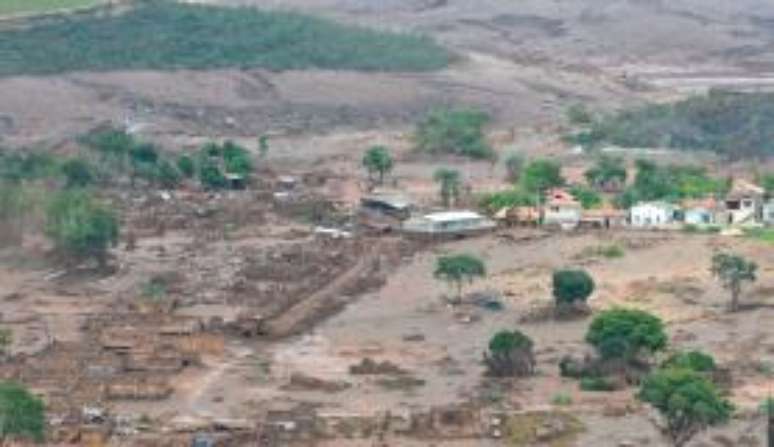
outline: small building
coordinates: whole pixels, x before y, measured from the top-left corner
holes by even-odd
[[[762,220],[764,224],[770,226],[774,226],[774,199],[771,199],[764,204],[762,210]]]
[[[630,209],[630,223],[632,227],[643,228],[657,228],[672,225],[675,221],[678,208],[671,203],[660,201],[655,202],[639,202]]]
[[[723,217],[723,223],[730,225],[746,225],[759,223],[762,217],[765,190],[762,188],[747,181],[737,179],[734,183],[725,200],[725,214]]]
[[[228,188],[232,190],[245,190],[247,182],[244,176],[240,174],[230,173],[226,173],[224,176],[227,182]]]
[[[585,228],[607,229],[623,227],[627,225],[628,215],[627,211],[615,209],[610,207],[601,208],[582,210],[579,226]]]
[[[579,224],[581,219],[582,207],[572,194],[563,189],[556,188],[549,191],[546,197],[546,204],[543,217],[543,221],[544,225],[553,226],[558,226],[563,229],[575,229]]]
[[[682,220],[685,224],[692,225],[714,225],[718,223],[718,217],[719,209],[718,202],[712,198],[706,198],[708,199],[691,200],[687,200],[682,203]]]
[[[361,209],[364,211],[389,216],[402,220],[409,219],[413,205],[409,198],[404,194],[397,192],[377,192],[364,196],[361,200]]]
[[[456,237],[486,232],[496,228],[496,224],[491,220],[475,212],[466,210],[461,210],[457,211],[447,211],[428,214],[420,217],[416,217],[409,219],[402,224],[403,231],[410,234],[432,236],[449,236]]]

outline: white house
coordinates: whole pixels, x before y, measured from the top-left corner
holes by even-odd
[[[647,228],[656,228],[670,225],[674,223],[677,209],[675,205],[666,202],[659,201],[655,202],[639,202],[630,209],[630,223],[632,227]]]
[[[582,207],[580,203],[568,192],[562,189],[551,189],[546,196],[546,202],[544,210],[543,223],[550,226],[558,226],[563,229],[573,229],[577,227],[581,219]]]
[[[749,225],[759,223],[763,205],[763,201],[765,192],[763,188],[743,180],[738,180],[734,182],[731,190],[726,197],[725,204],[726,213],[724,219],[726,224],[733,225]]]

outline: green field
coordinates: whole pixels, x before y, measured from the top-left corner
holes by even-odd
[[[140,2],[136,8],[117,16],[80,16],[64,17],[31,27],[0,32],[0,76],[28,74],[54,74],[77,71],[208,69],[229,67],[280,70],[321,68],[372,71],[423,71],[439,69],[449,64],[451,57],[449,52],[428,37],[387,32],[340,24],[329,20],[288,12],[267,12],[252,8],[229,8],[176,3],[162,0]]]
[[[90,7],[99,4],[105,0],[0,0],[0,16],[22,14],[36,14],[66,9]]]

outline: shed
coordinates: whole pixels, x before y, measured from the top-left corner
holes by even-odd
[[[491,220],[475,212],[467,210],[458,210],[456,211],[447,211],[428,214],[423,216],[409,219],[403,223],[403,229],[406,233],[419,235],[440,236],[462,236],[489,231],[496,228],[496,224]]]

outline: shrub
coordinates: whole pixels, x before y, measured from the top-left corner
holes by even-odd
[[[226,141],[221,148],[221,152],[224,163],[226,173],[241,175],[246,178],[253,171],[253,164],[249,152],[243,147],[231,141]]]
[[[518,182],[523,168],[524,162],[524,158],[522,154],[516,153],[511,153],[506,157],[505,162],[506,176],[508,181],[514,183]]]
[[[668,339],[664,329],[664,324],[659,318],[641,310],[617,308],[605,311],[596,316],[592,322],[585,337],[587,342],[594,346],[603,359],[616,359],[633,360],[642,354],[650,354],[666,348]]]
[[[701,373],[709,373],[716,370],[716,364],[714,358],[710,355],[702,352],[693,350],[695,351],[680,352],[674,354],[662,363],[662,368],[676,368],[687,369]]]
[[[603,377],[583,377],[580,382],[580,386],[581,390],[585,391],[596,392],[606,392],[615,391],[617,387],[614,381]]]
[[[169,189],[177,188],[180,184],[181,180],[181,174],[169,160],[163,160],[158,163],[156,170],[156,180],[161,187]]]
[[[552,397],[551,401],[552,405],[559,406],[567,406],[572,405],[573,401],[572,397],[568,394],[564,393],[557,393]]]
[[[553,293],[557,306],[568,305],[572,305],[578,302],[585,302],[594,290],[595,286],[593,279],[585,270],[559,270],[554,272],[553,277]]]
[[[178,157],[176,163],[178,171],[186,178],[192,178],[196,172],[195,164],[192,158],[188,155],[183,154]]]
[[[432,112],[423,120],[419,123],[415,132],[416,147],[420,151],[432,154],[442,154],[459,155],[477,159],[490,159],[495,158],[496,154],[484,139],[483,126],[489,121],[489,116],[484,112],[472,109],[455,108],[436,110]]]
[[[95,182],[95,176],[93,168],[89,163],[84,160],[77,158],[66,161],[62,166],[61,169],[65,179],[66,188],[82,188],[90,185]]]

